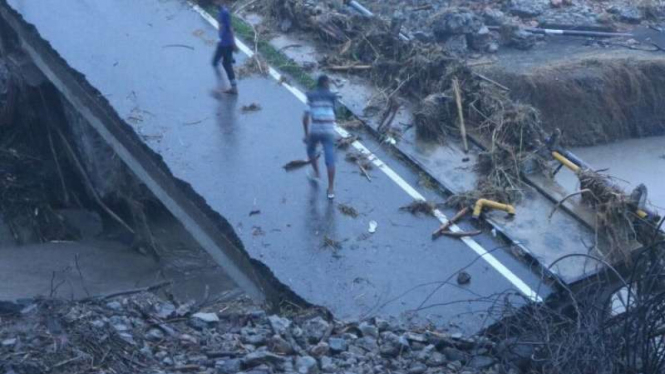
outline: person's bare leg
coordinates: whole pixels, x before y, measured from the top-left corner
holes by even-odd
[[[320,176],[318,161],[318,157],[317,159],[316,156],[314,158],[310,158],[310,160],[314,173],[314,177],[318,179]]]
[[[334,194],[334,185],[335,173],[336,169],[334,165],[331,165],[327,167],[328,177],[328,192],[327,192],[329,195]]]

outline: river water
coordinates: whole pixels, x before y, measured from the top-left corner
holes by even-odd
[[[629,193],[640,183],[644,183],[648,190],[648,199],[653,209],[657,210],[661,215],[665,214],[665,135],[645,138],[624,140],[619,142],[597,146],[576,148],[571,150],[576,155],[596,169],[608,169],[604,173],[608,174],[615,178],[615,182]],[[558,181],[571,192],[579,189],[579,182],[575,175],[567,169],[563,169],[557,176]]]

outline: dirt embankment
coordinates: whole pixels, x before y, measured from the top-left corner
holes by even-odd
[[[495,73],[496,78],[511,88],[511,96],[517,100],[532,105],[540,111],[543,128],[551,134],[557,127],[563,131],[563,143],[570,146],[587,146],[623,139],[665,134],[665,60],[655,55],[653,59],[633,59],[625,57],[615,58],[609,57],[584,59],[573,62],[537,67],[526,73],[517,73],[505,71]]]

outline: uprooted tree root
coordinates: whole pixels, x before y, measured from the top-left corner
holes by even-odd
[[[417,216],[421,214],[428,216],[434,216],[434,212],[437,208],[437,205],[435,203],[422,200],[414,200],[409,204],[405,206],[400,207],[400,211],[405,211]]]
[[[634,228],[634,221],[636,217],[631,206],[629,199],[623,191],[612,183],[610,177],[591,171],[578,171],[581,189],[591,191],[582,195],[583,201],[594,208],[596,215],[596,224],[598,249],[612,262],[622,262],[630,260],[630,254],[631,244],[637,240],[637,234]]]

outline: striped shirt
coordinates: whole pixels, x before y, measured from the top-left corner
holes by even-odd
[[[333,131],[335,126],[335,111],[337,96],[327,89],[318,89],[307,93],[307,111],[312,121],[312,130],[322,130]]]

